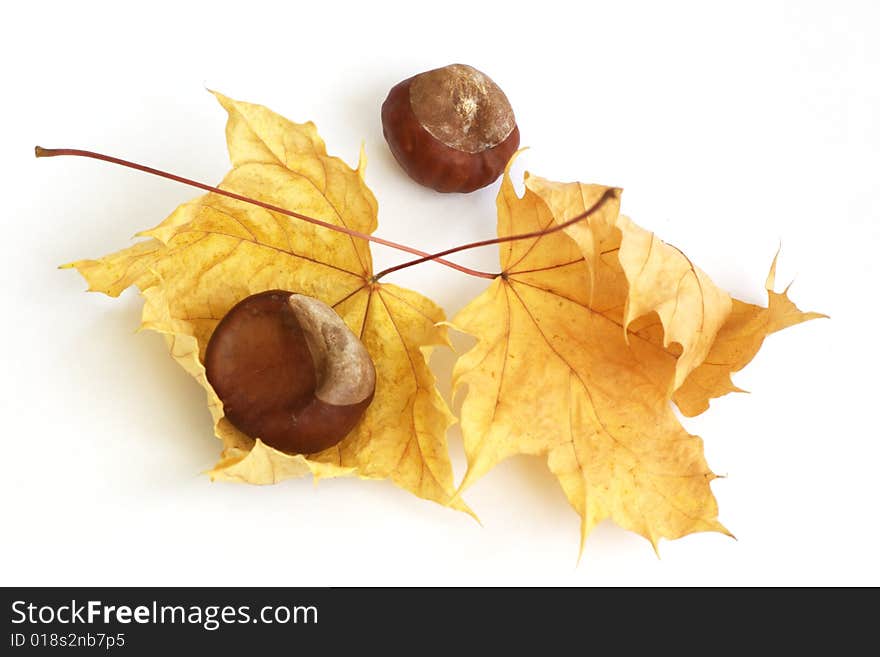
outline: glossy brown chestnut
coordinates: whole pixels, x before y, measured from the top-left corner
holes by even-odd
[[[310,454],[323,450],[341,441],[354,427],[372,400],[376,378],[374,366],[364,346],[330,307],[314,298],[279,290],[271,290],[247,297],[232,308],[217,326],[208,344],[205,356],[206,376],[223,404],[225,414],[232,424],[247,435],[285,452]]]
[[[519,145],[519,132],[509,101],[501,89],[485,74],[467,65],[454,64],[422,73],[401,82],[392,88],[382,106],[381,115],[384,135],[394,156],[409,176],[419,183],[441,192],[470,192],[483,187],[496,180]]]

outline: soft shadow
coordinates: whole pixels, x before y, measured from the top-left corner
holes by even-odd
[[[132,429],[131,434],[139,434],[155,442],[157,449],[169,449],[180,455],[181,463],[200,471],[212,464],[219,454],[219,443],[213,435],[210,414],[206,407],[204,390],[172,359],[162,336],[150,331],[136,332],[140,322],[142,301],[135,291],[127,291],[118,300],[102,299],[97,303],[83,302],[83,311],[94,315],[94,319],[79,333],[72,335],[59,363],[58,373],[68,377],[67,386],[93,388],[94,396],[103,405],[115,402],[127,406],[131,405],[131,397],[137,399],[137,405],[146,409],[145,413],[135,415],[131,420],[144,423]],[[114,304],[102,312],[100,307],[106,303]]]

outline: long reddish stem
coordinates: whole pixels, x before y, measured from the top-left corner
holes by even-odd
[[[333,224],[293,211],[171,173],[115,157],[91,151],[76,149],[47,149],[36,145],[35,150],[36,157],[76,156],[94,159],[119,165],[231,198],[338,232],[420,256],[420,257],[383,270],[373,277],[374,282],[391,273],[425,262],[434,261],[464,273],[477,277],[488,279],[495,279],[502,274],[475,270],[444,259],[448,255],[466,250],[508,242],[539,237],[559,231],[587,218],[596,212],[609,200],[619,195],[619,190],[610,188],[589,208],[582,213],[564,222],[547,229],[485,240],[462,245],[431,254],[414,248],[339,225]]]
[[[424,261],[432,260],[467,274],[481,278],[494,279],[497,274],[475,270],[431,255],[426,252],[388,240],[342,226],[327,222],[283,208],[164,171],[111,156],[91,151],[76,149],[47,149],[36,145],[35,150],[36,157],[76,156],[99,160],[115,164],[167,179],[244,202],[338,232],[423,257]]]
[[[562,223],[557,224],[553,227],[537,231],[484,240],[455,247],[403,263],[383,270],[374,276],[374,280],[378,280],[386,275],[405,268],[455,253],[475,248],[508,242],[539,237],[557,232],[585,219],[597,212],[607,201],[618,196],[619,190],[615,188],[608,188],[598,200],[589,208],[580,214]]]

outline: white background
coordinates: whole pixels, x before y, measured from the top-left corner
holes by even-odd
[[[2,145],[2,441],[0,583],[126,585],[718,584],[880,584],[878,512],[878,248],[880,244],[880,15],[875,2],[639,3],[609,2],[382,2],[170,3],[12,3],[0,26]],[[762,286],[772,255],[782,241],[779,278],[802,308],[832,315],[770,337],[756,360],[734,380],[753,394],[728,396],[685,426],[704,437],[709,465],[729,477],[714,483],[723,521],[739,539],[703,534],[661,544],[661,560],[646,541],[605,522],[591,536],[578,566],[578,519],[540,459],[518,457],[499,466],[465,495],[484,525],[381,482],[297,480],[265,488],[212,483],[202,473],[219,455],[202,390],[169,358],[159,335],[136,332],[141,302],[131,291],[118,300],[86,294],[80,277],[55,265],[117,250],[196,191],[94,161],[32,158],[33,146],[93,148],[215,183],[225,173],[224,113],[204,88],[264,104],[295,120],[315,120],[331,152],[354,164],[362,139],[370,156],[366,179],[380,201],[380,235],[432,251],[494,234],[496,185],[472,195],[440,195],[418,187],[402,174],[383,142],[378,110],[390,86],[414,73],[458,60],[491,74],[512,100],[527,151],[516,166],[552,178],[624,186],[624,212],[688,253],[717,283],[749,301],[764,302]],[[392,278],[437,299],[452,317],[486,283],[428,263]],[[461,259],[484,270],[498,267],[493,248]],[[449,435],[458,479],[465,469],[459,433]],[[376,269],[401,261],[400,253],[375,248]],[[432,363],[447,381],[453,359],[441,353]]]

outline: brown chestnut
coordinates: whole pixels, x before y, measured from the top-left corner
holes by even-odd
[[[454,64],[415,75],[401,82],[392,88],[382,106],[381,115],[384,135],[394,156],[409,176],[419,183],[441,192],[470,192],[486,186],[496,180],[519,145],[519,132],[510,103],[501,89],[486,75],[473,67],[461,64]]]
[[[247,297],[232,308],[219,323],[209,341],[205,356],[205,367],[208,380],[223,403],[225,415],[235,427],[277,449],[290,453],[315,453],[338,443],[352,430],[372,400],[376,381],[374,366],[366,349],[333,309],[315,298],[280,290],[271,290]]]

